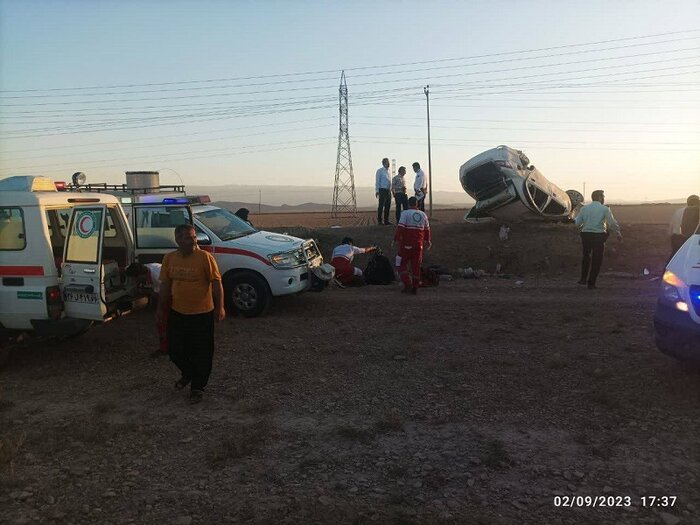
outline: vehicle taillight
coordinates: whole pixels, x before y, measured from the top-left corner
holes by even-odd
[[[64,308],[64,306],[61,295],[60,288],[57,286],[50,286],[52,287],[47,287],[46,291],[47,309],[49,318],[55,320],[60,319]]]
[[[55,181],[54,184],[55,186],[58,191],[64,191],[66,188],[66,183],[63,181]]]

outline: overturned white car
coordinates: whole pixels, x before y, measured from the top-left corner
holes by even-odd
[[[477,155],[461,166],[459,173],[460,182],[463,188],[476,202],[464,218],[469,222],[478,222],[496,219],[503,222],[517,222],[530,219],[547,219],[562,220],[570,218],[578,205],[583,202],[583,196],[577,190],[569,190],[565,192],[545,178],[530,162],[528,158],[522,151],[502,145]]]
[[[664,353],[684,361],[700,362],[700,227],[682,246],[667,265],[659,290],[657,305],[654,318],[655,340],[658,348]]]

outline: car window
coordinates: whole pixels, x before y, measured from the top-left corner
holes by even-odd
[[[14,251],[23,250],[26,246],[26,238],[23,209],[16,207],[0,207],[0,250]]]
[[[224,241],[243,236],[256,232],[257,230],[231,212],[221,208],[216,208],[196,213],[196,218],[217,236]]]

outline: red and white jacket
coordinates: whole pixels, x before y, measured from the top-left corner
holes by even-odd
[[[402,211],[397,227],[394,239],[400,246],[422,247],[424,243],[431,242],[431,232],[428,218],[426,214],[420,210],[413,208]]]
[[[336,270],[336,278],[342,282],[346,282],[355,275],[362,275],[362,272],[354,267],[352,263],[355,255],[363,254],[366,253],[366,249],[357,247],[347,244],[343,244],[338,246],[333,250],[331,258],[331,264]]]

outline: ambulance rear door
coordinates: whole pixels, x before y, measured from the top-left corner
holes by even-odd
[[[99,204],[75,206],[71,212],[63,253],[61,289],[66,317],[102,321],[107,313],[102,284],[102,256],[107,206]]]
[[[131,222],[134,238],[136,260],[142,264],[155,262],[160,263],[164,255],[177,249],[177,245],[175,241],[175,230],[177,226],[184,224],[193,225],[193,219],[191,206],[186,198],[167,198],[159,203],[133,203],[131,213]]]

